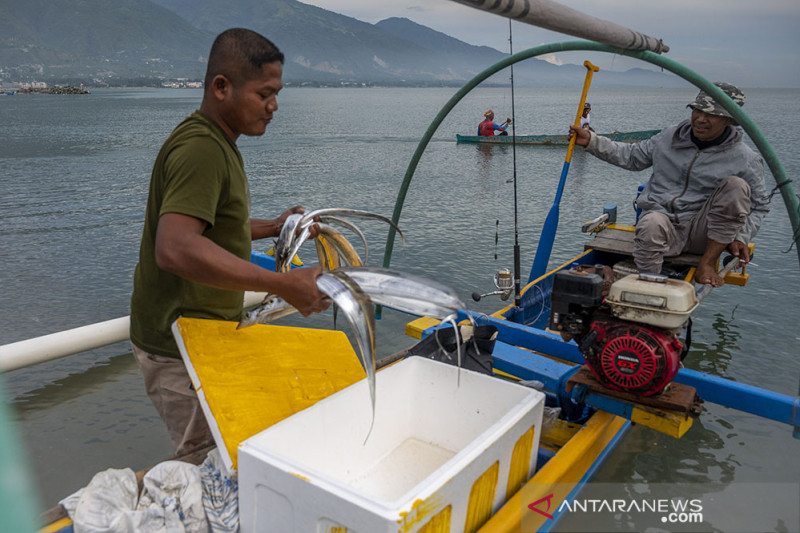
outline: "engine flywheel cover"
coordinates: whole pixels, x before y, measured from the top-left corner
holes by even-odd
[[[587,358],[587,362],[592,370],[602,382],[611,388],[647,396],[661,391],[672,379],[677,371],[680,361],[679,354],[674,350],[672,339],[660,331],[637,325],[623,324],[610,327],[606,330],[603,324],[592,324],[594,328],[604,333],[597,338],[602,338],[605,342],[596,357]]]

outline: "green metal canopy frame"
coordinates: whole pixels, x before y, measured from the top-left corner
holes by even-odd
[[[703,90],[726,109],[746,132],[757,147],[769,168],[783,197],[793,229],[793,240],[800,262],[800,203],[791,182],[786,176],[784,169],[775,152],[756,125],[733,100],[718,87],[690,69],[676,62],[649,51],[630,51],[591,41],[568,41],[534,47],[509,56],[484,70],[463,86],[442,108],[431,123],[420,141],[407,169],[395,203],[392,219],[397,225],[399,220],[408,189],[419,161],[426,147],[443,120],[461,99],[482,82],[498,72],[518,62],[541,55],[569,51],[594,51],[629,56],[656,65],[677,75]],[[396,231],[390,227],[387,239],[383,262],[383,267],[389,267],[391,259]]]

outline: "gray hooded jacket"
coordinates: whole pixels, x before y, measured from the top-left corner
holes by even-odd
[[[637,171],[652,167],[653,173],[637,201],[637,205],[645,212],[658,211],[667,214],[674,223],[687,221],[700,209],[722,179],[732,175],[740,176],[749,184],[751,191],[751,210],[736,239],[745,243],[750,242],[756,234],[764,217],[769,210],[769,201],[765,186],[762,158],[743,142],[744,132],[739,126],[732,126],[727,129],[727,136],[721,144],[699,150],[690,138],[691,122],[687,120],[666,129],[647,140],[634,144],[618,143],[592,133],[586,151],[605,161],[626,169]]]

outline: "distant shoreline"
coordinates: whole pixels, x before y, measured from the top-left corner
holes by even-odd
[[[52,86],[54,87],[40,88],[28,88],[15,90],[17,93],[44,94],[56,94],[60,95],[67,94],[91,94],[89,91],[82,87],[68,86]]]

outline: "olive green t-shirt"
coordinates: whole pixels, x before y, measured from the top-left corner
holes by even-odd
[[[171,324],[180,316],[229,320],[239,320],[242,310],[243,292],[223,290],[192,282],[160,269],[155,261],[155,237],[159,217],[167,212],[193,216],[208,223],[203,235],[242,259],[250,260],[251,236],[249,217],[249,190],[241,155],[237,147],[219,127],[197,110],[176,128],[162,146],[153,168],[138,263],[136,267],[131,305],[131,341],[140,348],[154,354],[179,358],[180,354],[171,332]]]

